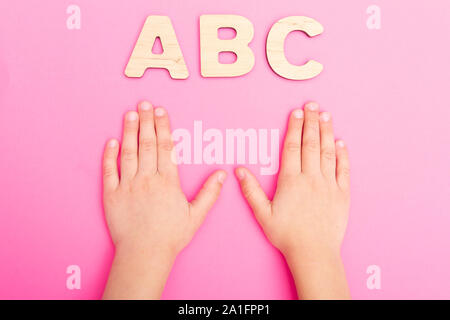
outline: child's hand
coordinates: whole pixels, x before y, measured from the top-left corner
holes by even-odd
[[[161,108],[154,109],[149,102],[141,102],[139,106],[139,113],[132,111],[128,112],[125,117],[120,162],[120,179],[118,174],[117,158],[119,151],[119,144],[117,140],[110,140],[105,148],[103,165],[104,187],[104,208],[109,229],[116,248],[116,254],[107,287],[104,294],[104,298],[159,298],[172,264],[176,256],[189,242],[201,224],[209,210],[217,199],[226,175],[225,171],[217,171],[210,176],[195,199],[190,204],[180,188],[176,163],[172,158],[173,145],[167,112]]]
[[[235,171],[244,194],[269,240],[283,253],[294,275],[299,294],[304,298],[348,298],[348,291],[340,258],[340,248],[347,224],[350,200],[349,177],[349,164],[347,151],[342,141],[335,142],[329,113],[319,113],[317,103],[308,103],[304,111],[296,110],[291,114],[283,149],[281,166],[276,193],[272,201],[269,201],[253,175],[246,168],[239,168]]]

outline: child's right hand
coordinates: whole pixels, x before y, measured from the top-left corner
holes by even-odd
[[[253,174],[245,168],[237,168],[236,174],[244,194],[269,240],[284,254],[294,276],[299,295],[307,299],[348,298],[349,294],[340,257],[340,248],[347,224],[350,200],[349,177],[349,164],[347,151],[342,141],[335,142],[329,113],[319,113],[317,103],[306,103],[305,111],[297,109],[291,114],[283,149],[281,169],[279,175],[277,189],[273,200],[269,201]]]

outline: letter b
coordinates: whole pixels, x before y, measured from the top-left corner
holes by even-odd
[[[205,77],[234,77],[243,75],[251,71],[255,63],[255,58],[253,52],[248,45],[254,37],[254,29],[252,23],[247,19],[241,16],[233,15],[202,15],[200,18],[200,36],[201,58],[201,74]],[[235,62],[231,64],[223,64],[219,62],[219,52],[231,52],[235,53],[237,58]],[[233,28],[236,32],[236,38],[224,40],[218,38],[218,30],[221,28]]]

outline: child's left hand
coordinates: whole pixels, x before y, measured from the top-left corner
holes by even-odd
[[[117,163],[119,144],[117,140],[110,140],[105,148],[103,164],[104,190],[103,200],[107,223],[116,249],[116,253],[105,293],[103,298],[159,298],[175,257],[190,241],[219,195],[226,173],[220,169],[210,176],[194,200],[189,203],[180,187],[177,166],[172,158],[173,145],[167,112],[162,108],[153,109],[152,104],[142,101],[139,105],[139,112],[129,111],[125,117],[120,162],[120,179]],[[148,286],[142,284],[147,280]]]

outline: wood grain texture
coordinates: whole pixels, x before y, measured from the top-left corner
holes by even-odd
[[[129,77],[142,77],[146,69],[151,68],[163,68],[168,70],[172,79],[184,79],[188,78],[189,74],[183,55],[178,43],[170,18],[166,16],[159,16],[153,15],[147,17],[125,70],[125,75]],[[157,37],[159,36],[164,53],[158,54],[152,53],[152,48]]]
[[[305,64],[300,66],[291,64],[286,58],[284,51],[284,46],[285,40],[288,34],[293,31],[304,31],[308,36],[313,37],[322,33],[324,29],[322,25],[312,18],[301,16],[290,16],[282,19],[275,23],[270,30],[267,38],[266,47],[266,52],[268,61],[273,71],[282,77],[293,80],[305,80],[313,78],[320,74],[323,69],[323,65],[314,60],[310,60]]]
[[[241,16],[235,15],[202,15],[200,18],[200,36],[201,58],[201,73],[203,77],[234,77],[243,75],[251,71],[255,63],[255,59],[253,51],[248,46],[252,40],[254,35],[254,31],[253,24],[247,19]],[[230,64],[223,64],[219,62],[219,52],[231,52],[235,53],[237,58],[235,62]],[[221,28],[233,28],[236,32],[236,37],[232,39],[219,39],[217,31]]]

